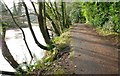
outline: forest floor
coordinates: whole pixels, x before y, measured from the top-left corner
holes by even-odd
[[[73,51],[69,54],[74,54],[72,55],[68,55],[67,53],[63,55],[61,59],[58,61],[59,65],[63,66],[66,71],[66,73],[71,74],[118,74],[118,51],[119,51],[117,46],[116,45],[116,41],[112,40],[112,38],[111,36],[107,37],[102,36],[98,34],[94,28],[85,24],[77,24],[72,28],[71,33],[71,47]]]

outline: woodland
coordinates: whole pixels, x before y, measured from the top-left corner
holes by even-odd
[[[0,33],[1,31],[0,38],[0,42],[2,47],[1,50],[2,54],[5,59],[16,71],[16,72],[10,74],[21,76],[29,76],[33,75],[37,76],[53,74],[70,74],[69,69],[62,69],[65,67],[56,64],[60,62],[65,62],[65,60],[61,60],[59,59],[64,59],[65,56],[69,57],[71,56],[73,51],[74,51],[71,46],[72,36],[71,31],[76,25],[80,26],[82,26],[78,24],[85,24],[86,27],[89,27],[95,30],[100,36],[105,37],[103,38],[109,40],[110,44],[114,43],[118,50],[120,47],[120,1],[116,2],[115,1],[111,2],[95,2],[91,0],[88,2],[81,1],[75,2],[67,2],[60,0],[62,1],[55,2],[47,1],[43,0],[34,2],[31,0],[29,0],[31,7],[23,0],[19,0],[19,2],[17,2],[13,1],[13,5],[11,8],[3,1],[5,0],[0,0],[0,11]],[[6,42],[6,31],[10,29],[19,29],[22,33],[23,40],[29,54],[31,58],[32,59],[28,62],[18,63],[12,55],[8,46]],[[46,51],[45,55],[42,59],[38,59],[36,60],[34,55],[31,51],[26,38],[27,36],[24,31],[23,28],[29,28],[30,31],[34,41],[37,46],[41,49]],[[42,44],[41,43],[38,39],[34,31],[33,26],[35,26],[34,23],[36,23],[44,39],[46,45]],[[77,46],[81,45],[81,43],[80,42]],[[74,35],[77,35],[75,31]],[[36,51],[41,51],[39,50],[33,50]],[[93,33],[95,32],[91,32],[91,34]],[[82,36],[84,37],[84,33]],[[78,66],[74,66],[75,68]]]

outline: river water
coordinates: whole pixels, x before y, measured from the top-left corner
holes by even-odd
[[[22,32],[18,29],[14,29],[10,30],[7,30],[6,35],[6,42],[10,51],[14,58],[18,63],[23,63],[21,62],[25,61],[29,62],[31,59],[31,58],[28,51],[26,47],[23,39]],[[23,29],[25,33],[27,42],[30,49],[34,56],[38,59],[40,59],[44,56],[45,52],[45,51],[39,48],[35,43],[32,36],[30,31],[29,28],[23,28]],[[4,58],[0,49],[0,70],[3,71],[15,71]],[[38,40],[41,44],[46,45],[43,38],[39,28],[37,27],[39,26],[33,26],[34,31],[36,36]],[[0,48],[1,50],[1,46]]]

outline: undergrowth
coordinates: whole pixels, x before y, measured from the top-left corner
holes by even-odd
[[[112,34],[117,35],[119,34],[115,32],[105,28],[97,27],[96,30],[99,34],[105,36],[110,35],[114,35]]]

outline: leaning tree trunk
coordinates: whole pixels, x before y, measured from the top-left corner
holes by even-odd
[[[46,9],[45,2],[46,4],[45,0],[44,0],[43,5],[43,25],[47,34],[49,38],[50,41],[49,31],[48,33],[48,31],[46,23]]]
[[[49,44],[51,44],[52,43],[50,39],[50,37],[48,33],[48,29],[47,28],[45,24],[44,26],[44,21],[42,9],[43,7],[43,3],[42,2],[38,2],[39,4],[39,8],[38,21],[41,32],[44,38],[46,43]],[[45,11],[45,10],[44,9],[44,11]]]
[[[16,21],[11,11],[5,3],[4,4],[9,12],[13,20],[13,21],[16,25],[21,31],[23,35],[23,39],[28,50],[30,54],[31,58],[32,61],[33,57],[32,54],[27,43],[25,34],[23,30]]]
[[[28,21],[29,28],[33,37],[35,42],[41,49],[48,50],[48,47],[44,46],[41,44],[39,42],[36,37],[32,27],[29,14],[28,9],[24,1],[23,4],[23,5],[25,9],[26,14]]]
[[[2,31],[2,53],[4,57],[9,63],[12,67],[16,69],[17,67],[18,69],[19,64],[16,62],[11,54],[9,49],[8,48],[5,40],[6,28],[5,29],[6,25],[7,24],[2,23],[2,28],[3,26]],[[3,3],[9,12],[14,22],[22,32],[24,39],[26,45],[28,49],[31,56],[32,58],[32,55],[28,47],[25,36],[24,31],[22,29],[15,20],[12,13],[8,7],[4,2],[3,0]],[[24,71],[20,68],[22,67],[19,67],[19,71],[23,72]]]
[[[51,42],[48,30],[45,22],[46,22],[45,20],[45,16],[46,15],[44,13],[44,17],[43,18],[43,14],[44,12],[45,13],[45,5],[44,3],[44,9],[43,7],[42,0],[39,1],[41,2],[38,2],[38,6],[39,4],[38,8],[39,12],[37,14],[37,11],[33,2],[31,1],[33,0],[30,0],[31,3],[34,9],[36,15],[37,15],[39,27],[44,39],[47,44],[51,45],[52,42]],[[42,13],[42,8],[43,10],[43,11]]]
[[[19,65],[14,59],[10,52],[10,51],[7,46],[5,39],[5,36],[6,30],[3,26],[2,33],[2,54],[3,56],[15,70],[16,69],[20,66]],[[20,70],[21,71],[22,71],[21,67]]]

